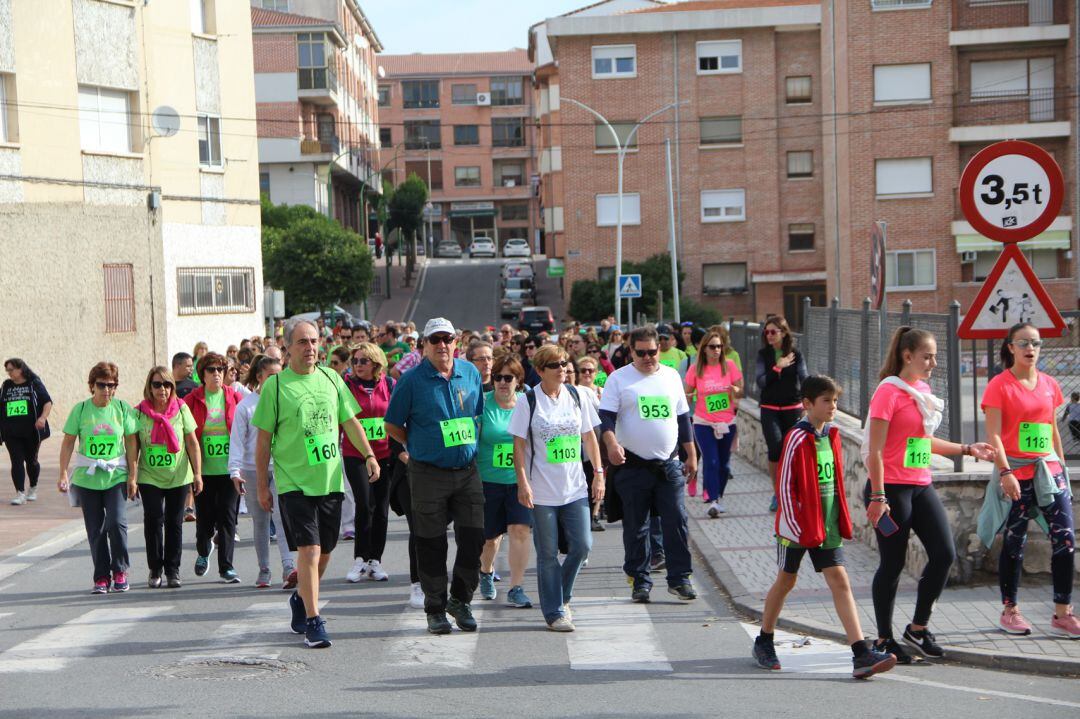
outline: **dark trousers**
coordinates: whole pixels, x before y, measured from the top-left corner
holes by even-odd
[[[669,586],[678,586],[688,579],[693,571],[688,543],[687,515],[684,502],[685,477],[682,472],[682,463],[674,459],[650,464],[628,456],[627,462],[616,470],[614,479],[623,507],[624,572],[633,579],[635,587],[652,588],[650,576],[650,519],[654,510],[660,521],[667,567],[667,581]]]
[[[461,470],[448,470],[412,460],[408,468],[413,514],[412,531],[415,536],[419,578],[425,597],[425,611],[430,614],[445,611],[447,599],[447,573],[446,564],[448,552],[447,525],[453,520],[457,551],[448,594],[463,603],[470,604],[479,581],[480,557],[484,542],[484,497],[481,479],[475,465]]]
[[[127,540],[126,498],[127,485],[125,480],[105,490],[96,490],[79,487],[75,487],[82,512],[94,568],[94,579],[108,578],[110,573],[127,572],[130,563]]]
[[[226,475],[204,475],[203,480],[203,491],[195,497],[196,515],[196,546],[199,557],[208,557],[212,549],[212,542],[215,532],[218,536],[218,563],[219,573],[223,573],[233,568],[234,540],[237,524],[238,494],[232,480]]]
[[[4,440],[11,462],[11,473],[16,492],[25,492],[25,480],[28,475],[32,489],[37,486],[40,473],[40,465],[38,461],[38,453],[40,446],[40,441],[36,433],[31,436],[22,437],[16,436],[5,436]]]
[[[409,570],[411,583],[420,583],[416,551],[416,537],[414,529],[413,513],[411,503],[411,493],[408,480],[405,478],[401,480],[393,482],[394,489],[399,507],[402,509],[407,522],[409,532],[408,543]],[[394,466],[393,472],[400,472],[404,475],[407,471],[404,464],[397,462]]]
[[[354,558],[361,558],[381,561],[386,542],[389,510],[389,489],[391,481],[391,458],[380,460],[380,477],[374,484],[370,483],[364,460],[358,457],[344,457],[345,474],[353,493],[355,508]]]
[[[139,490],[143,505],[144,521],[144,534],[148,566],[152,574],[159,577],[163,572],[167,577],[179,577],[182,550],[184,511],[187,495],[190,489],[188,485],[165,489],[148,484],[139,484]]]
[[[1075,536],[1070,493],[1063,472],[1054,478],[1057,485],[1062,491],[1054,496],[1053,500],[1048,506],[1038,507],[1033,480],[1019,480],[1021,497],[1012,503],[1003,533],[1003,543],[999,561],[999,582],[1003,604],[1016,604],[1020,581],[1029,522],[1036,512],[1041,513],[1048,526],[1051,545],[1051,569],[1053,592],[1053,603],[1058,604],[1071,604],[1075,559],[1074,554]]]

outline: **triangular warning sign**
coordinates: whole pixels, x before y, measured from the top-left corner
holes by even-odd
[[[1023,322],[1030,323],[1046,336],[1057,337],[1064,334],[1066,327],[1065,322],[1027,261],[1017,244],[1007,244],[958,328],[958,337],[965,339],[996,339],[1006,337],[1011,326]]]

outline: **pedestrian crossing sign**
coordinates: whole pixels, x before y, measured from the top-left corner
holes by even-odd
[[[619,277],[619,295],[621,299],[638,298],[642,297],[642,283],[640,274],[631,274],[629,275],[623,275]]]
[[[1056,337],[1064,335],[1066,326],[1062,317],[1016,243],[1007,244],[960,325],[957,334],[961,339],[998,339],[1007,337],[1010,326],[1019,323],[1030,323],[1046,336]]]

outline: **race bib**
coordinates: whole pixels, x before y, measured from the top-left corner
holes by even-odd
[[[375,418],[361,418],[360,422],[364,430],[366,436],[369,441],[385,440],[387,436],[384,418],[377,417]]]
[[[667,419],[672,417],[670,398],[666,396],[639,396],[638,401],[639,415],[642,419],[651,420],[660,420]]]
[[[930,464],[931,450],[931,439],[928,437],[908,437],[904,455],[903,467],[908,468],[917,468],[922,469],[929,468]]]
[[[338,438],[336,434],[332,432],[313,436],[308,436],[305,441],[307,459],[309,466],[315,466],[323,464],[338,457]]]
[[[6,416],[10,418],[13,417],[25,417],[29,415],[29,411],[28,400],[22,399],[24,400],[17,400],[9,401],[6,406]]]
[[[168,451],[166,446],[162,445],[151,445],[146,450],[146,465],[150,468],[156,468],[171,469],[176,465],[177,455]]]
[[[230,437],[227,435],[204,435],[202,439],[203,441],[203,455],[207,458],[227,458],[229,454],[229,447]]]
[[[727,391],[708,395],[705,397],[706,409],[709,414],[724,411],[730,409],[731,403],[730,395]]]
[[[84,438],[83,445],[84,455],[92,459],[110,459],[116,456],[119,452],[119,447],[118,436],[114,435],[92,435]]]
[[[514,469],[513,443],[497,443],[493,445],[492,464],[493,468],[510,469]]]
[[[835,457],[830,446],[824,449],[818,448],[816,453],[817,461],[817,469],[819,481],[827,482],[831,482],[835,480]]]
[[[1020,451],[1043,454],[1049,453],[1052,445],[1052,426],[1048,423],[1021,422],[1019,426],[1019,437],[1018,442]]]
[[[444,444],[447,448],[464,445],[470,445],[475,443],[475,422],[470,418],[457,418],[441,421],[440,426],[442,433]]]
[[[547,453],[547,462],[554,464],[568,463],[580,461],[580,452],[581,440],[580,435],[561,435],[551,439],[546,443]]]

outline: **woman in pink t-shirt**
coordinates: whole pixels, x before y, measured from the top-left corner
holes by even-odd
[[[688,401],[693,403],[696,392],[693,417],[695,439],[701,452],[704,500],[711,503],[707,512],[709,517],[715,518],[725,511],[722,501],[724,490],[730,475],[730,459],[732,446],[736,436],[735,417],[743,386],[743,378],[740,370],[732,360],[725,358],[730,346],[729,334],[720,326],[709,331],[700,343],[695,364],[686,374],[685,385]]]
[[[933,437],[934,417],[926,417],[911,392],[919,393],[928,415],[935,414],[939,424],[941,404],[927,383],[936,365],[937,344],[932,332],[900,326],[894,334],[880,376],[881,381],[869,404],[869,481],[866,488],[867,517],[876,528],[880,562],[873,581],[872,590],[878,633],[877,649],[896,655],[899,664],[911,664],[911,656],[893,637],[892,619],[898,582],[905,565],[910,534],[913,530],[926,549],[928,560],[920,578],[914,615],[903,633],[903,641],[924,656],[939,658],[944,653],[927,627],[934,603],[944,588],[956,552],[953,537],[944,508],[932,484],[930,465],[932,455],[972,455],[989,460],[994,450],[987,444],[962,445]],[[880,523],[886,513],[892,521],[884,524]]]
[[[999,582],[1004,609],[999,620],[999,627],[1009,634],[1030,635],[1033,629],[1016,605],[1029,520],[1041,512],[1049,528],[1052,551],[1051,568],[1055,611],[1050,623],[1049,633],[1070,638],[1080,638],[1080,620],[1072,614],[1070,605],[1074,572],[1074,526],[1067,475],[1059,459],[1065,456],[1055,417],[1057,408],[1064,404],[1064,398],[1057,381],[1037,369],[1042,342],[1037,328],[1024,323],[1012,326],[999,351],[1004,370],[988,382],[981,404],[986,416],[987,435],[996,452],[994,462],[1002,496],[1012,502],[1004,527],[1004,539],[999,560]],[[1036,471],[1046,471],[1052,478],[1055,492],[1046,506],[1039,506]]]

